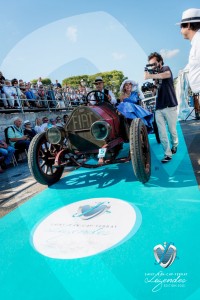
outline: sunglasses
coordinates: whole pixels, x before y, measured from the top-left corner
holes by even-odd
[[[187,28],[188,27],[188,23],[182,23],[181,25],[180,23],[180,28]]]

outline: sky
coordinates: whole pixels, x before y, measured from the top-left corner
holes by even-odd
[[[147,63],[147,57],[152,52],[157,51],[163,56],[165,64],[170,67],[175,78],[187,64],[190,47],[190,41],[184,40],[180,33],[180,28],[175,24],[181,20],[182,12],[189,8],[200,8],[199,0],[183,1],[168,0],[164,2],[159,0],[145,1],[126,0],[125,2],[117,0],[103,0],[99,1],[91,0],[59,0],[55,1],[45,0],[23,0],[17,1],[12,0],[1,3],[1,20],[0,70],[7,79],[17,78],[30,81],[39,77],[50,78],[54,83],[57,78],[61,83],[64,78],[72,76],[117,70],[122,71],[125,76],[142,84],[144,82],[143,75],[144,68]]]

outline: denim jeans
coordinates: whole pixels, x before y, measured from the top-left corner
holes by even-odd
[[[5,163],[8,164],[12,161],[12,157],[15,151],[15,149],[11,146],[6,147],[8,148],[0,148],[0,152],[5,158]]]
[[[158,126],[158,130],[161,143],[162,146],[164,151],[165,156],[173,157],[172,156],[171,147],[176,147],[178,146],[178,139],[176,127],[177,121],[177,108],[176,106],[174,107],[168,107],[161,110],[156,110],[155,114],[157,126]],[[170,141],[169,142],[168,133],[169,132],[170,137]],[[168,127],[168,131],[167,130]],[[171,142],[171,146],[170,145]]]

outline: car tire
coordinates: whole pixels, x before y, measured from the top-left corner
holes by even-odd
[[[57,168],[53,167],[54,161],[51,157],[55,157],[56,153],[57,153],[55,148],[55,153],[53,156],[51,152],[50,152],[48,148],[49,146],[46,137],[46,133],[44,132],[36,135],[31,142],[29,147],[28,154],[28,162],[29,168],[33,176],[36,180],[38,182],[41,184],[46,185],[51,185],[57,182],[61,178],[64,168],[65,167],[61,167]],[[52,146],[55,147],[57,146]]]
[[[145,183],[150,179],[151,173],[151,160],[150,147],[147,130],[145,125],[141,119],[137,118],[138,119],[133,119],[131,123],[129,136],[130,144],[130,155],[134,172],[134,173],[136,177],[140,182]]]

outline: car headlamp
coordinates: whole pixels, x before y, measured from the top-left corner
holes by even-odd
[[[105,121],[97,121],[93,123],[91,127],[91,133],[93,137],[97,140],[104,140],[109,136],[111,129],[111,128],[110,124]]]
[[[48,129],[46,133],[46,137],[49,143],[52,144],[59,144],[63,141],[66,136],[65,134],[65,130],[64,129],[60,127],[61,128],[57,127],[52,127]]]

